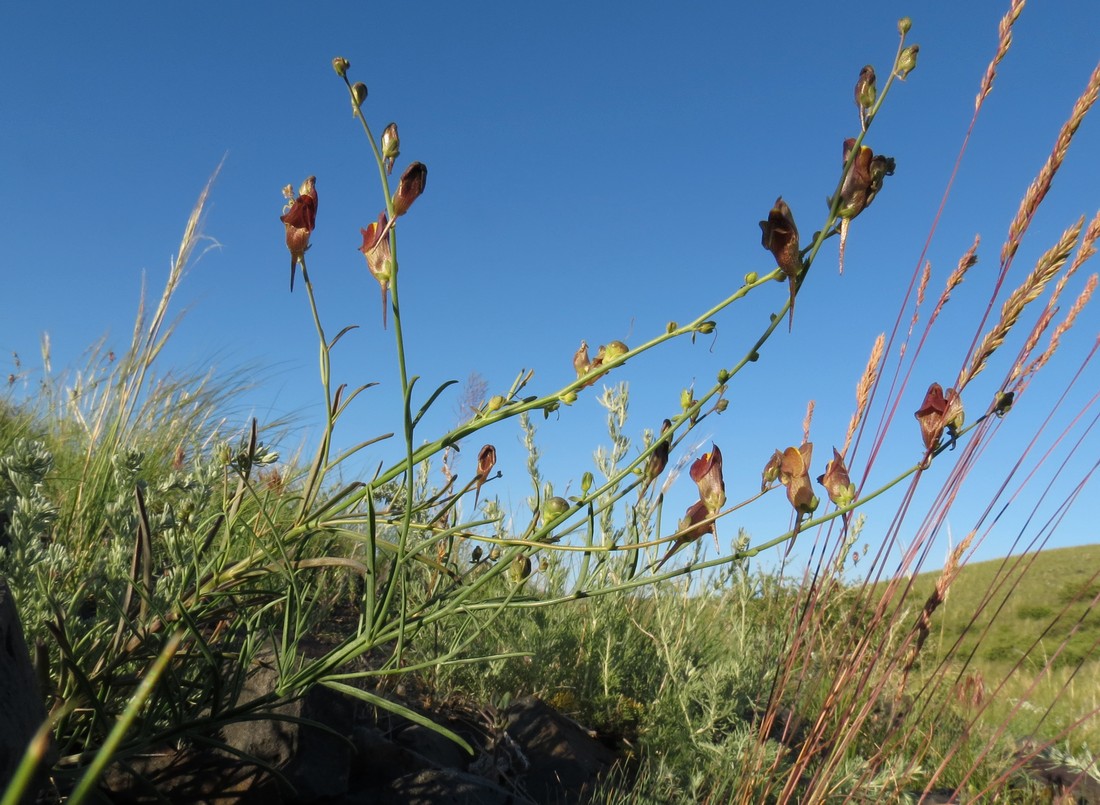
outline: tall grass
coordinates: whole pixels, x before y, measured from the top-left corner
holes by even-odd
[[[1089,300],[1095,275],[1058,319],[1067,283],[1093,254],[1100,218],[1073,221],[1019,282],[1010,273],[1020,244],[1100,87],[1100,69],[1091,76],[1009,228],[985,309],[976,311],[951,374],[915,378],[917,360],[952,293],[977,260],[977,240],[935,292],[922,255],[892,329],[871,346],[848,432],[829,462],[812,449],[812,401],[803,424],[786,423],[773,458],[761,457],[762,488],[726,491],[720,447],[670,470],[669,457],[747,381],[740,373],[792,314],[798,291],[829,240],[859,236],[853,222],[888,186],[894,163],[863,145],[888,98],[917,64],[904,18],[894,63],[874,93],[863,87],[859,117],[819,229],[803,244],[791,210],[780,198],[760,226],[776,269],[747,275],[739,289],[633,347],[617,342],[576,352],[576,379],[556,390],[535,390],[532,373],[520,373],[509,390],[476,399],[448,433],[425,433],[424,417],[452,385],[422,390],[405,353],[397,225],[425,189],[426,167],[414,161],[392,182],[400,147],[395,126],[376,139],[364,112],[365,89],[350,80],[347,60],[333,61],[378,169],[382,212],[363,233],[367,267],[379,282],[401,381],[401,430],[342,447],[336,426],[360,393],[333,378],[331,356],[350,327],[331,333],[318,306],[305,256],[316,212],[312,178],[288,193],[284,218],[293,271],[299,266],[319,345],[323,430],[312,460],[280,463],[258,423],[230,422],[222,415],[248,384],[206,376],[155,375],[159,358],[176,325],[167,319],[175,291],[201,243],[200,222],[210,185],[198,199],[161,298],[151,315],[140,309],[129,349],[120,356],[93,350],[88,369],[63,379],[47,375],[35,399],[10,398],[0,410],[1,571],[10,578],[35,652],[54,741],[53,758],[39,739],[28,751],[26,768],[47,762],[54,792],[82,802],[109,763],[180,743],[225,749],[221,728],[238,719],[262,717],[318,684],[421,723],[424,715],[389,694],[395,681],[417,676],[437,701],[503,703],[511,694],[534,692],[618,738],[625,762],[598,796],[607,801],[899,801],[946,788],[969,797],[1029,797],[1035,786],[1017,773],[1032,757],[1053,753],[1096,708],[1085,696],[1079,720],[1036,735],[1020,750],[1010,729],[1040,684],[1049,703],[1070,695],[1095,644],[1073,657],[1036,639],[1009,668],[977,667],[986,616],[994,618],[1053,528],[1019,540],[974,607],[970,636],[934,654],[934,626],[964,565],[998,523],[995,514],[1048,458],[1037,433],[930,585],[914,584],[985,451]],[[779,279],[788,282],[790,295],[733,363],[716,366],[714,382],[686,392],[661,428],[648,429],[631,449],[626,361],[666,343],[713,332],[729,308],[755,303],[757,289]],[[534,414],[563,413],[581,394],[596,394],[607,411],[609,438],[573,497],[563,498],[541,475]],[[532,492],[527,512],[505,512],[497,499],[478,499],[494,468],[495,448],[483,445],[474,477],[461,484],[450,464],[456,446],[478,446],[508,420],[518,421],[525,435]],[[702,562],[696,549],[720,522],[767,494],[787,496],[793,527],[762,539],[742,532],[730,552]],[[887,435],[900,427],[923,440],[923,457],[874,488],[867,482]],[[762,574],[750,561],[797,538],[812,546],[806,566]],[[279,679],[270,694],[241,702],[241,681],[261,652],[275,659]],[[346,481],[342,471],[364,447],[388,438],[395,447],[373,477]],[[1015,1],[1001,24],[999,46],[980,85],[974,120],[993,86],[1023,3]],[[891,523],[870,533],[859,508],[892,490],[899,498]],[[1088,622],[1099,597],[1087,583],[1051,617]],[[683,514],[665,511],[664,491],[682,475],[698,487],[698,500]],[[335,608],[351,615],[348,628],[325,633],[319,652],[303,650]],[[950,466],[925,511],[917,490],[936,482],[930,467]],[[1016,351],[1001,379],[988,378],[1004,351]],[[13,802],[29,784],[25,774],[7,792]],[[462,737],[434,726],[473,753]],[[1077,416],[1094,416],[1095,397]],[[1069,507],[1087,475],[1063,500]]]

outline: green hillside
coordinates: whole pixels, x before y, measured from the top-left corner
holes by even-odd
[[[959,656],[965,657],[980,643],[973,661],[976,665],[1014,663],[1026,653],[1029,665],[1036,669],[1068,640],[1052,664],[1056,667],[1074,666],[1079,660],[1097,656],[1100,643],[1100,618],[1093,603],[1100,594],[1100,544],[1049,550],[963,566],[949,590],[946,602],[935,613],[929,647],[942,656],[961,640]],[[935,571],[916,576],[912,602],[923,602],[932,591],[940,573]],[[1028,650],[1038,640],[1035,651]]]

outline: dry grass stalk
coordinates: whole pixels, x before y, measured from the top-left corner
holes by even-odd
[[[1068,259],[1076,243],[1084,222],[1082,217],[1069,229],[1065,231],[1057,244],[1041,256],[1035,267],[1022,284],[1011,294],[1002,307],[1001,317],[986,335],[970,363],[961,373],[954,387],[960,391],[984,369],[989,357],[1000,347],[1027,305],[1040,296],[1046,287]]]
[[[1034,327],[1018,357],[1006,384],[1010,384],[1022,376],[1030,376],[1045,364],[1056,347],[1061,337],[1072,325],[1080,311],[1091,296],[1092,291],[1087,289],[1078,298],[1068,316],[1056,330],[1046,353],[1027,365],[1029,359],[1042,336],[1058,311],[1057,304],[1067,284],[1081,266],[1096,253],[1095,243],[1100,234],[1100,213],[1098,213],[1086,229],[1075,257],[1069,268],[1062,275],[1051,294],[1044,312]]]
[[[916,306],[919,308],[923,303],[930,278],[931,270],[931,262],[926,260],[922,273],[918,287]]]
[[[807,405],[806,415],[805,416],[802,424],[803,432],[803,443],[809,442],[810,438],[809,437],[812,419],[814,414],[815,404],[814,400],[810,400]]]
[[[1088,278],[1085,289],[1081,293],[1065,318],[1054,330],[1046,350],[1037,358],[1033,361],[1024,374],[1025,378],[1032,376],[1047,363],[1059,345],[1062,335],[1072,327],[1081,311],[1088,303],[1098,284],[1098,276],[1094,274]]]
[[[1081,311],[1091,298],[1097,283],[1097,276],[1090,277],[1084,289],[1063,321],[1056,327],[1046,350],[1024,370],[1023,366],[1050,321],[1057,312],[1056,303],[1069,280],[1083,264],[1096,254],[1096,242],[1100,235],[1100,211],[1086,229],[1074,260],[1056,285],[1047,307],[1048,314],[1036,327],[1026,347],[1022,352],[1010,377],[1009,383],[1022,376],[1026,379],[1043,367],[1057,348],[1063,334],[1071,328]]]
[[[931,265],[930,261],[926,261],[922,270],[917,291],[917,298],[910,324],[907,337],[911,336],[919,319],[919,311],[924,302],[931,273]]]
[[[1011,7],[1000,22],[998,30],[999,34],[998,48],[981,81],[980,88],[975,100],[975,114],[978,110],[991,91],[996,73],[996,69],[1007,54],[1012,42],[1012,28],[1019,16],[1025,4],[1024,0],[1013,0]]]
[[[898,690],[899,697],[907,688],[908,677],[930,633],[932,615],[945,601],[951,584],[957,576],[961,565],[960,560],[973,541],[976,532],[971,531],[963,541],[953,549],[936,583],[933,591],[928,597],[913,629],[915,638],[908,651],[902,670],[902,675]]]
[[[1073,137],[1087,113],[1100,94],[1100,63],[1091,75],[1085,90],[1075,103],[1069,119],[1063,124],[1052,152],[1038,175],[1029,187],[1022,201],[1016,216],[1009,228],[1009,236],[1002,248],[1001,259],[1003,266],[1011,261],[1028,226],[1037,209],[1050,189],[1054,176],[1062,165]]]
[[[885,339],[884,334],[880,333],[875,341],[868,361],[863,374],[857,384],[856,395],[857,407],[850,420],[843,448],[840,450],[841,455],[847,455],[854,434],[865,414],[869,403],[871,390],[877,380],[879,366],[883,355]]]
[[[979,262],[976,252],[980,242],[980,237],[976,235],[973,243],[960,259],[955,269],[948,277],[945,287],[929,320],[929,328],[934,323],[949,299],[952,292],[963,280],[968,270]]]

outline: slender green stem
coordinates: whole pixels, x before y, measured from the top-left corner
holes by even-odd
[[[303,254],[299,260],[319,343],[319,367],[325,405],[325,417],[321,441],[313,464],[307,477],[298,518],[299,523],[305,519],[318,495],[329,459],[334,422],[334,414],[331,390],[331,372],[330,351],[316,303],[316,299]]]

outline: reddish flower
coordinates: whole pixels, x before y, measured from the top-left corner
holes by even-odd
[[[789,329],[793,326],[793,314],[797,279],[804,269],[799,247],[799,234],[788,205],[779,196],[770,212],[767,220],[759,223],[762,230],[762,245],[772,253],[779,267],[788,278],[790,290]]]
[[[406,169],[401,177],[397,190],[394,194],[393,198],[394,218],[405,214],[414,201],[423,193],[426,183],[427,168],[422,162],[413,162]]]
[[[951,387],[945,394],[939,383],[932,383],[929,387],[921,406],[914,414],[918,421],[926,451],[930,453],[938,448],[945,428],[953,442],[964,422],[964,412],[959,394]]]
[[[604,347],[601,347],[595,359],[590,359],[588,346],[586,341],[582,340],[580,346],[573,356],[573,364],[578,380],[582,377],[603,364],[603,353]],[[596,374],[580,388],[586,388],[594,384],[600,375]]]
[[[674,540],[672,545],[663,558],[653,567],[653,572],[658,572],[671,556],[687,544],[697,540],[707,533],[714,533],[714,521],[709,518],[707,507],[701,499],[689,507],[684,517],[679,524],[679,529],[682,533]]]
[[[689,474],[699,487],[700,501],[704,504],[709,515],[716,514],[726,502],[722,469],[722,456],[716,445],[712,445],[712,451],[703,455],[692,464]]]
[[[834,458],[827,464],[825,473],[816,480],[825,488],[831,502],[840,507],[849,505],[855,498],[856,491],[855,485],[851,483],[848,471],[843,458],[834,446]]]
[[[288,185],[284,190],[284,196],[291,200],[280,219],[286,226],[286,243],[291,255],[291,275],[290,288],[293,292],[296,265],[302,261],[304,271],[304,253],[309,247],[310,236],[315,227],[318,198],[315,184],[316,176],[310,176],[302,184],[298,192],[298,196],[294,199],[292,188]]]
[[[665,419],[662,424],[660,435],[656,446],[650,456],[646,466],[644,481],[638,496],[643,496],[648,489],[660,476],[667,465],[671,444],[671,434],[666,435],[671,428],[671,420]]]
[[[883,185],[884,177],[894,173],[896,164],[893,158],[873,154],[872,149],[861,145],[840,189],[837,214],[840,218],[840,272],[843,273],[843,257],[849,223],[869,206]],[[846,164],[855,145],[855,138],[844,140],[842,164]],[[834,203],[835,199],[830,199],[830,204]]]
[[[817,507],[819,502],[813,491],[809,475],[809,468],[812,457],[812,443],[805,442],[799,448],[789,447],[783,452],[779,468],[779,480],[786,488],[789,502],[799,514],[811,514]]]
[[[490,444],[486,444],[479,450],[476,478],[476,485],[474,506],[476,508],[481,486],[485,483],[496,462],[496,454],[495,447]]]
[[[365,255],[369,271],[379,283],[381,288],[383,323],[385,328],[387,320],[387,306],[388,284],[392,276],[393,261],[390,240],[386,235],[388,230],[386,213],[384,212],[379,215],[378,221],[373,222],[365,229],[361,229],[363,244],[359,250]]]

